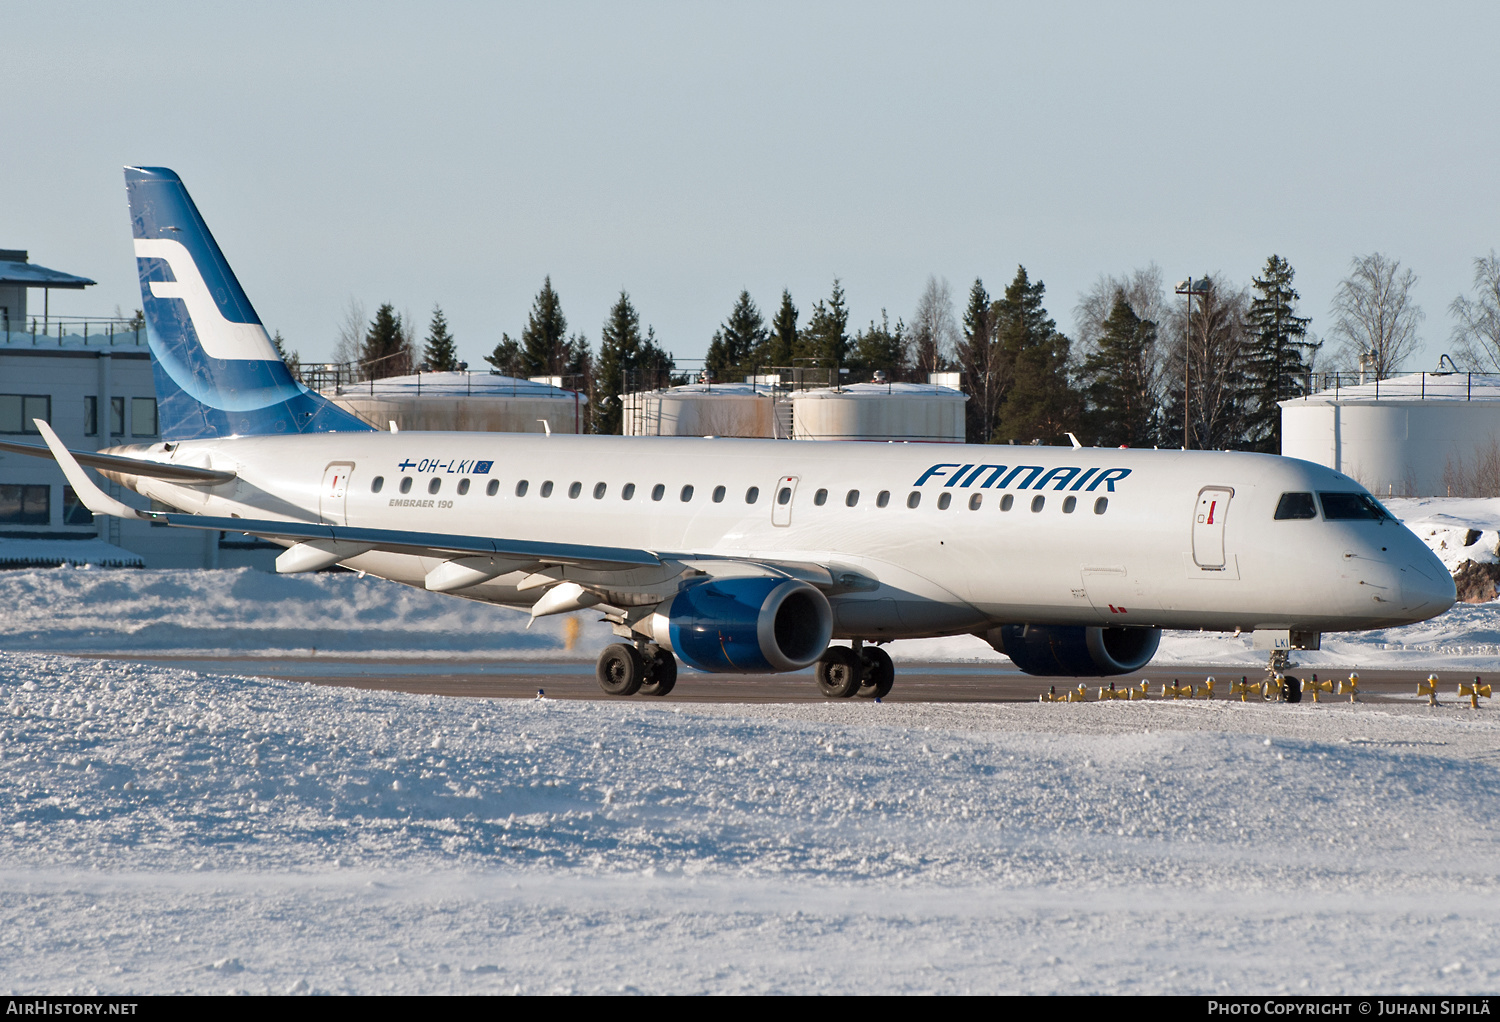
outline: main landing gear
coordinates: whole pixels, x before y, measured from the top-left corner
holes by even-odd
[[[671,652],[654,644],[638,647],[622,644],[612,644],[602,652],[596,664],[596,676],[604,692],[610,695],[625,696],[640,694],[650,696],[666,696],[674,689],[677,678],[677,661]]]
[[[857,695],[866,698],[885,698],[892,689],[894,681],[894,666],[888,654],[880,647],[865,647],[862,640],[854,640],[851,647],[829,646],[815,666],[815,677],[820,691],[829,698],[846,698]]]

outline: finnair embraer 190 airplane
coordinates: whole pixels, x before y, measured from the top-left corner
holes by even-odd
[[[1317,648],[1321,632],[1382,628],[1431,618],[1455,602],[1454,582],[1439,560],[1355,481],[1327,468],[1287,458],[1242,453],[722,439],[378,431],[293,380],[177,174],[162,168],[126,168],[125,177],[164,442],[72,453],[39,421],[48,450],[4,443],[5,450],[52,455],[93,513],[150,519],[174,527],[253,533],[283,545],[278,571],[313,571],[337,564],[417,587],[527,610],[534,617],[595,607],[620,636],[599,658],[598,677],[606,693],[665,695],[675,684],[678,659],[699,671],[753,674],[816,668],[817,683],[828,697],[887,694],[895,672],[881,645],[893,639],[975,633],[1033,675],[1108,676],[1138,670],[1154,656],[1162,628],[1254,631],[1275,664],[1288,648]],[[108,496],[85,474],[84,465],[178,511],[138,511]]]

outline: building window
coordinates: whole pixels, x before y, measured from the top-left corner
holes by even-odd
[[[131,417],[132,435],[138,437],[147,437],[157,435],[157,402],[155,398],[136,397],[131,399]]]
[[[0,525],[50,525],[50,485],[0,485]]]
[[[374,493],[379,493],[382,489],[384,484],[384,480],[383,476],[377,476],[372,479],[371,492]]]
[[[50,396],[41,395],[0,394],[0,433],[9,434],[39,434],[32,420],[40,419],[50,424]]]
[[[94,517],[92,513],[79,499],[72,486],[65,485],[63,491],[63,524],[73,526],[91,525],[94,521]]]
[[[123,436],[125,431],[125,400],[123,396],[110,398],[110,436]]]
[[[84,424],[85,436],[96,436],[98,432],[98,401],[96,396],[90,395],[85,397]]]
[[[457,488],[458,495],[466,495],[470,488],[471,482],[469,478],[462,478],[459,482]]]

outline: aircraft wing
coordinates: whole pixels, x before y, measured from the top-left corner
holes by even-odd
[[[447,558],[457,555],[484,555],[510,558],[537,565],[563,565],[605,571],[660,565],[662,559],[647,550],[580,544],[499,539],[401,530],[360,528],[306,522],[203,516],[174,512],[147,511],[133,508],[103,492],[84,472],[79,458],[66,449],[48,423],[35,419],[37,427],[82,503],[93,513],[128,518],[139,518],[183,528],[240,532],[267,538],[289,539],[304,542],[320,541],[350,551],[336,561],[363,551],[378,550]],[[110,461],[137,463],[132,460],[110,456]]]
[[[68,450],[68,454],[80,464],[88,467],[162,479],[185,484],[216,484],[231,481],[237,477],[234,471],[221,471],[92,452],[80,452]],[[0,441],[0,451],[47,458],[56,458],[55,452],[48,446],[41,447],[4,441]]]

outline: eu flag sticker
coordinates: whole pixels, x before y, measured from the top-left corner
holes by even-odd
[[[491,470],[493,462],[489,460],[476,461],[472,472],[477,475],[489,474]]]

